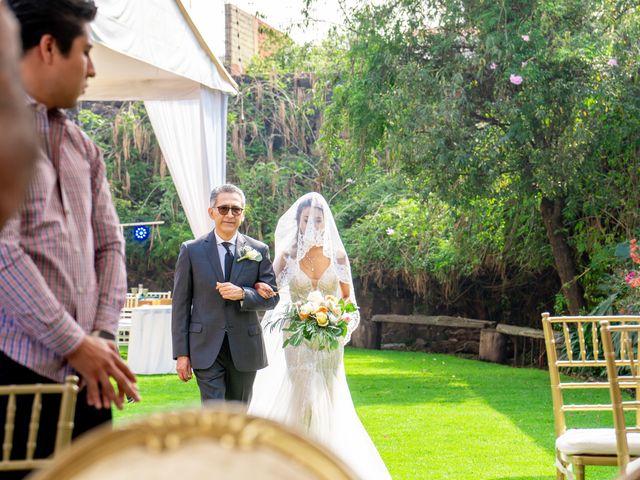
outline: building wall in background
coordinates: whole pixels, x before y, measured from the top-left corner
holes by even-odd
[[[257,55],[264,57],[269,55],[276,49],[274,39],[287,39],[286,35],[262,21],[255,16],[248,13],[231,4],[225,4],[225,56],[224,63],[232,75],[240,75],[244,74],[253,57]]]

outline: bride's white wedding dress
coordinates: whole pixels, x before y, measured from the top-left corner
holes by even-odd
[[[297,267],[288,280],[288,284],[280,289],[281,298],[287,299],[272,312],[267,313],[263,322],[269,364],[267,368],[258,372],[254,386],[254,393],[249,409],[249,413],[277,420],[302,431],[335,453],[363,480],[391,479],[389,473],[376,448],[357,416],[346,380],[343,361],[344,345],[334,350],[316,350],[305,344],[295,347],[282,348],[283,332],[279,329],[270,332],[269,318],[279,318],[289,301],[305,300],[311,291],[318,290],[324,295],[340,296],[340,281],[343,277],[342,266],[332,262],[316,283]]]

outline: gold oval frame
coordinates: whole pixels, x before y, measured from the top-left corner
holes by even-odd
[[[291,465],[308,472],[307,478],[316,480],[358,480],[355,474],[333,453],[292,429],[270,420],[246,414],[244,407],[231,404],[217,404],[200,409],[160,413],[127,423],[114,429],[110,425],[99,428],[81,438],[58,456],[47,466],[33,475],[31,480],[57,480],[73,478],[100,462],[118,461],[117,456],[131,447],[141,447],[151,454],[176,451],[183,447],[188,448],[188,443],[195,440],[213,441],[217,445],[231,453],[258,451],[277,457]],[[260,472],[255,470],[252,480],[260,480]],[[220,472],[220,478],[224,478],[224,472]],[[210,465],[214,471],[216,465]]]

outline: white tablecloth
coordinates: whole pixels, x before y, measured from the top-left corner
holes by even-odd
[[[171,306],[143,306],[132,309],[131,324],[128,353],[128,363],[131,370],[138,374],[158,374],[175,373],[175,362],[172,357],[171,316]]]

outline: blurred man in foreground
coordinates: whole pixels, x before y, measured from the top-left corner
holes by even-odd
[[[41,149],[23,206],[6,224],[0,235],[0,385],[33,383],[62,382],[67,374],[79,373],[83,387],[77,401],[74,437],[100,424],[111,421],[111,403],[122,409],[125,394],[138,399],[134,376],[119,356],[114,338],[126,291],[124,244],[105,174],[105,165],[98,147],[60,109],[74,107],[95,72],[90,56],[92,46],[87,25],[95,18],[96,8],[92,0],[7,0],[20,25],[23,49],[20,70],[30,108],[34,116]],[[52,451],[59,399],[47,398],[43,406],[36,453],[38,457],[48,456]],[[18,406],[14,453],[19,456],[18,448],[24,448],[29,418],[28,401]],[[0,425],[4,425],[4,410],[0,404]],[[118,387],[117,393],[109,379],[114,380]]]
[[[9,217],[19,206],[24,194],[37,153],[37,141],[34,123],[25,103],[24,92],[20,81],[18,67],[20,48],[17,23],[5,3],[0,1],[0,230]]]

